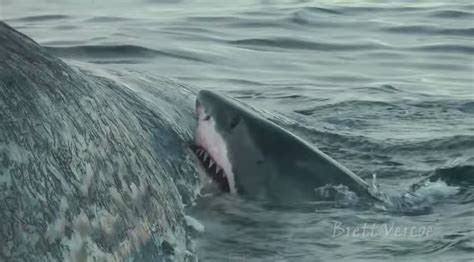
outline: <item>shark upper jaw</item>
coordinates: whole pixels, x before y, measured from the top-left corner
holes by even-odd
[[[200,104],[198,100],[196,102],[196,114],[198,121],[195,134],[195,143],[194,150],[198,158],[201,162],[206,172],[219,187],[224,192],[236,193],[235,181],[231,163],[229,159],[227,146],[223,137],[219,133],[216,127],[216,122],[210,115],[205,112],[204,106]]]

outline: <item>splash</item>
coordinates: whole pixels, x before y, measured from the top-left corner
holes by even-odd
[[[334,201],[336,206],[341,207],[353,206],[359,203],[360,200],[356,193],[350,190],[347,186],[343,185],[326,185],[315,189],[315,194],[317,199],[325,201]]]
[[[381,200],[381,201],[375,204],[375,208],[384,211],[396,213],[402,213],[408,215],[421,215],[431,213],[435,204],[442,200],[454,195],[458,193],[460,189],[458,186],[449,186],[445,181],[441,180],[432,181],[426,180],[417,190],[413,191],[400,192],[394,191],[381,192],[381,191],[377,189],[376,194],[377,198]]]

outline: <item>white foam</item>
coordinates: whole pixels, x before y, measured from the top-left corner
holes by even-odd
[[[377,197],[384,202],[375,206],[378,208],[387,211],[410,213],[422,213],[429,212],[433,207],[437,203],[441,200],[446,198],[459,192],[459,187],[447,185],[444,181],[440,180],[432,182],[427,180],[415,191],[411,191],[402,193],[398,192],[386,192],[378,194]]]
[[[187,225],[197,232],[201,233],[204,232],[205,228],[198,220],[190,216],[186,215],[184,217]]]
[[[426,181],[416,192],[419,196],[433,198],[448,197],[446,196],[457,194],[460,188],[456,186],[451,186],[447,185],[444,181],[440,180],[438,180],[434,182]]]

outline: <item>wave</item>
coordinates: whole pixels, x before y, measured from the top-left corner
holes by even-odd
[[[156,50],[144,47],[132,45],[81,45],[83,46],[60,47],[44,46],[48,51],[60,57],[73,58],[113,59],[130,58],[149,59],[161,56],[165,56],[179,59],[190,60],[200,62],[204,62],[204,60],[200,58]],[[98,61],[99,64],[101,61]]]
[[[44,46],[47,50],[57,55],[64,56],[75,56],[98,57],[141,57],[141,58],[159,56],[161,52],[151,49],[143,47],[132,45],[86,45],[82,46],[62,47],[56,47]]]
[[[276,49],[299,50],[324,51],[351,52],[352,53],[359,51],[369,51],[371,52],[379,50],[400,50],[420,52],[449,53],[474,54],[474,47],[467,44],[450,44],[446,43],[405,46],[394,46],[371,41],[371,42],[350,43],[322,42],[296,39],[285,37],[276,37],[272,38],[251,38],[228,41],[228,44],[254,50]],[[469,32],[464,32],[471,35],[474,29],[469,29]]]
[[[398,117],[403,120],[425,119],[430,120],[438,115],[443,114],[446,118],[453,117],[463,118],[469,116],[474,110],[474,102],[470,100],[439,100],[415,102],[409,101],[381,101],[359,100],[351,100],[330,104],[324,104],[293,110],[297,115],[311,116],[315,115],[319,118],[323,114],[325,121],[333,119],[346,120],[355,116],[357,121],[361,115],[367,112],[376,119],[382,117],[386,114]],[[431,150],[454,149],[474,149],[474,136],[463,134],[430,139],[402,144],[395,143],[389,144],[390,140],[385,141],[383,148],[388,151],[407,150]],[[330,133],[312,128],[300,122],[295,124],[290,128],[309,131],[313,136],[328,135],[335,139],[345,141],[344,137],[337,133]],[[373,87],[362,88],[370,92],[385,92],[389,94],[396,94],[403,91],[391,86]],[[336,114],[333,118],[334,112],[347,112],[345,119]]]
[[[380,110],[387,110],[391,111],[402,110],[408,110],[411,108],[414,110],[422,110],[446,112],[451,111],[458,113],[470,113],[474,111],[474,101],[467,99],[456,99],[428,100],[415,101],[406,100],[392,101],[386,101],[382,100],[378,101],[372,100],[351,100],[328,104],[318,105],[296,110],[294,112],[305,115],[311,115],[326,110],[341,110],[347,108],[352,111],[359,112],[370,109],[378,108]],[[410,93],[395,86],[389,85],[381,85],[379,86],[355,87],[359,92],[382,95],[383,94],[394,95]]]
[[[37,16],[29,16],[17,18],[10,19],[4,20],[7,22],[39,22],[51,20],[59,20],[68,19],[72,17],[65,15],[39,15]]]
[[[85,21],[85,22],[96,23],[113,22],[127,21],[131,19],[123,17],[105,16],[96,16],[98,17],[93,17],[86,20]]]
[[[474,101],[472,101],[464,103],[458,107],[459,110],[466,113],[474,113]]]
[[[440,35],[463,36],[474,36],[474,28],[470,27],[466,28],[443,28],[438,26],[428,25],[405,25],[401,26],[386,27],[380,30],[391,33],[408,34],[414,34],[418,35],[422,34],[435,35]]]
[[[450,19],[455,18],[466,18],[473,19],[474,17],[474,13],[466,11],[460,10],[436,10],[438,11],[433,11],[428,14],[427,16],[433,17],[436,18],[446,18]]]
[[[440,53],[453,53],[470,54],[474,54],[474,46],[470,45],[452,44],[443,43],[441,44],[433,44],[417,46],[410,47],[406,48],[406,49],[414,51],[431,52]]]
[[[432,213],[435,204],[441,200],[458,194],[459,188],[455,186],[450,186],[442,181],[438,181],[425,183],[415,191],[400,192],[394,191],[384,191],[383,189],[376,193],[376,197],[381,201],[375,204],[375,208],[381,210],[392,213],[398,213],[406,215],[424,215]]]
[[[405,192],[387,191],[381,190],[374,193],[382,202],[376,203],[375,208],[390,212],[401,213],[409,215],[424,215],[432,212],[435,206],[439,205],[439,201],[445,201],[448,199],[453,199],[461,204],[470,203],[474,202],[474,165],[459,165],[437,169],[427,174],[427,177],[412,185]]]
[[[384,12],[393,13],[391,12],[396,13],[401,12],[405,13],[410,12],[417,12],[425,10],[426,9],[422,7],[398,6],[385,6],[387,5],[373,6],[362,5],[358,6],[343,6],[334,8],[340,12],[347,14],[364,13],[386,13]]]
[[[419,183],[412,185],[412,190],[417,190],[423,186],[427,182],[435,182],[439,180],[445,181],[447,185],[454,185],[466,187],[474,187],[474,165],[468,165],[460,165],[448,167],[439,168],[428,174],[426,178]]]
[[[382,101],[376,101],[356,100],[349,101],[345,101],[332,104],[318,106],[312,107],[305,109],[294,110],[294,112],[305,115],[312,115],[320,111],[325,110],[329,110],[338,108],[339,109],[343,107],[350,107],[356,110],[356,108],[365,107],[399,107],[395,103],[391,103]],[[389,92],[398,92],[398,90],[393,88],[387,88],[386,90],[378,88],[374,90],[383,90]]]
[[[378,47],[374,44],[353,44],[331,43],[315,42],[295,39],[284,37],[278,38],[255,38],[236,40],[227,42],[230,44],[245,47],[252,49],[259,49],[271,47],[271,48],[294,49],[310,50],[325,51],[349,51],[372,50]]]
[[[406,144],[388,146],[383,149],[387,153],[393,152],[399,154],[403,152],[417,152],[421,151],[425,152],[432,151],[442,151],[446,153],[448,151],[455,151],[459,152],[466,151],[474,151],[474,136],[464,135],[457,135],[448,137],[433,139],[417,142],[413,142]]]

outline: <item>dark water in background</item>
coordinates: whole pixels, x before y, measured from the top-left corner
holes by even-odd
[[[387,204],[380,206],[362,207],[345,192],[340,192],[335,200],[292,208],[270,208],[264,204],[247,202],[232,196],[213,196],[198,200],[198,205],[189,212],[205,226],[205,232],[198,236],[197,244],[201,260],[206,261],[378,261],[382,260],[399,261],[472,261],[474,250],[474,198],[472,178],[474,171],[474,6],[471,1],[444,2],[440,1],[325,1],[185,1],[159,0],[75,1],[26,1],[0,0],[0,18],[63,58],[90,63],[91,68],[135,72],[137,78],[153,75],[174,79],[198,89],[210,89],[222,91],[268,112],[268,117],[310,141],[369,181],[375,173],[381,190],[387,194]],[[372,236],[333,235],[337,224],[354,229],[375,224],[376,231]],[[438,175],[448,182],[434,182],[421,186],[415,194],[404,194],[409,186],[429,174]],[[401,228],[432,229],[430,233],[423,236],[384,232],[393,226]]]

